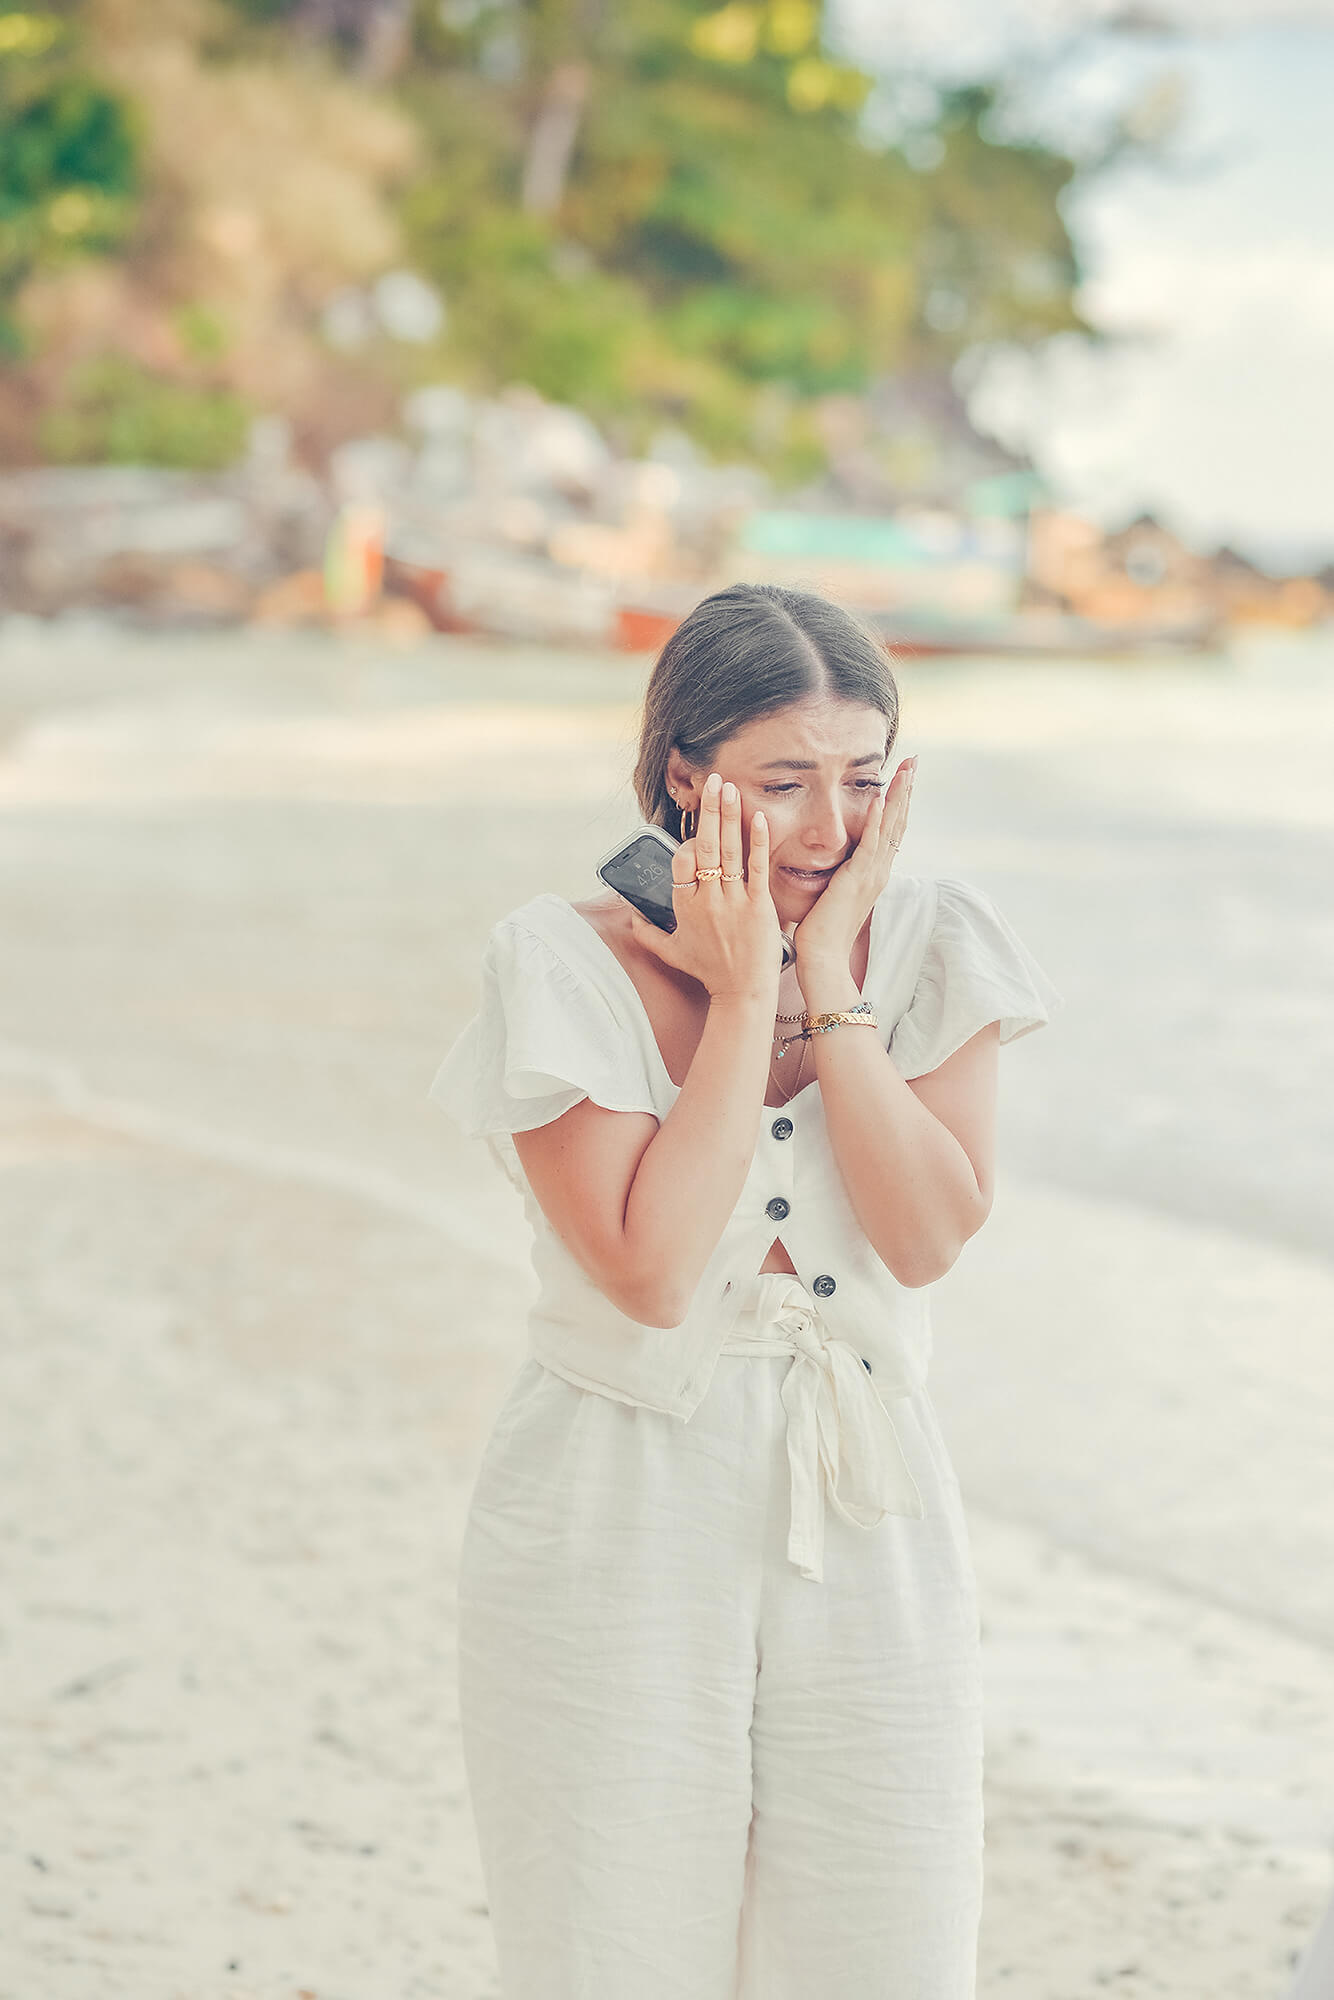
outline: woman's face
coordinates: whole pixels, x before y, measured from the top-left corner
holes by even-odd
[[[807,914],[831,873],[856,847],[872,799],[889,784],[886,717],[873,706],[816,695],[745,726],[720,746],[708,770],[679,766],[683,783],[675,787],[686,804],[698,805],[698,793],[712,768],[740,788],[744,849],[748,857],[750,820],[757,809],[764,811],[770,827],[770,888],[782,928],[788,928]]]

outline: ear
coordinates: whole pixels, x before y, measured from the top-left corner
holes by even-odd
[[[686,810],[698,809],[700,788],[695,771],[686,761],[677,747],[673,745],[669,750],[665,774],[667,789]]]

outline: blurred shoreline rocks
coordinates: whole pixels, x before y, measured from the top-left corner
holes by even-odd
[[[289,426],[271,417],[253,424],[246,459],[226,472],[206,473],[142,466],[39,467],[0,473],[0,601],[7,610],[48,617],[73,608],[103,609],[155,621],[239,622],[255,614],[267,590],[319,564],[334,509],[325,484],[291,459]]]
[[[854,607],[904,652],[1068,652],[1210,645],[1234,622],[1310,625],[1331,615],[1334,573],[1276,579],[1231,549],[1205,557],[1147,516],[1113,533],[1052,505],[1029,469],[969,463],[953,498],[863,492],[851,423],[845,464],[833,453],[827,475],[799,493],[779,495],[756,466],[708,463],[683,432],[664,426],[639,457],[619,452],[586,415],[521,386],[484,398],[444,383],[417,388],[402,402],[399,429],[339,443],[318,471],[297,461],[290,425],[275,416],[253,424],[245,459],[226,472],[204,474],[135,466],[37,468],[0,474],[0,607],[45,618],[78,608],[154,624],[372,625],[404,641],[452,631],[642,651],[658,646],[698,598],[733,580],[772,580],[821,590]]]

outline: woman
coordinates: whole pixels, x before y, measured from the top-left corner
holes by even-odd
[[[460,1699],[464,1750],[505,1995],[514,2000],[958,2000],[973,1994],[982,1845],[978,1615],[958,1488],[924,1385],[929,1343],[925,1288],[948,1269],[990,1209],[997,1045],[1044,1022],[1055,996],[988,899],[964,885],[894,873],[917,760],[890,767],[899,700],[882,648],[843,611],[806,593],[738,585],[700,603],[661,653],[647,689],[635,785],[644,815],[682,838],[672,860],[676,931],[664,934],[612,893],[575,904],[543,892],[495,925],[484,962],[483,1002],[431,1086],[467,1132],[487,1138],[526,1201],[540,1294],[530,1316],[529,1349],[486,1447],[468,1519],[460,1573]],[[795,939],[795,965],[780,974],[780,927]]]

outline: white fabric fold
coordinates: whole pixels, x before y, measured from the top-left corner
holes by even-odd
[[[800,1281],[781,1273],[762,1273],[758,1293],[738,1317],[719,1353],[754,1357],[792,1355],[780,1392],[787,1419],[786,1440],[791,1482],[788,1558],[806,1579],[823,1581],[826,1500],[848,1524],[869,1530],[891,1513],[921,1519],[926,1511],[892,1418],[861,1356],[848,1341],[831,1336],[816,1301]]]
[[[910,1005],[893,1027],[888,1050],[901,1075],[910,1079],[932,1072],[982,1028],[995,1020],[1002,1044],[1021,1037],[1047,1022],[1063,1003],[1049,979],[989,897],[974,885],[943,877],[936,884],[936,913]]]

